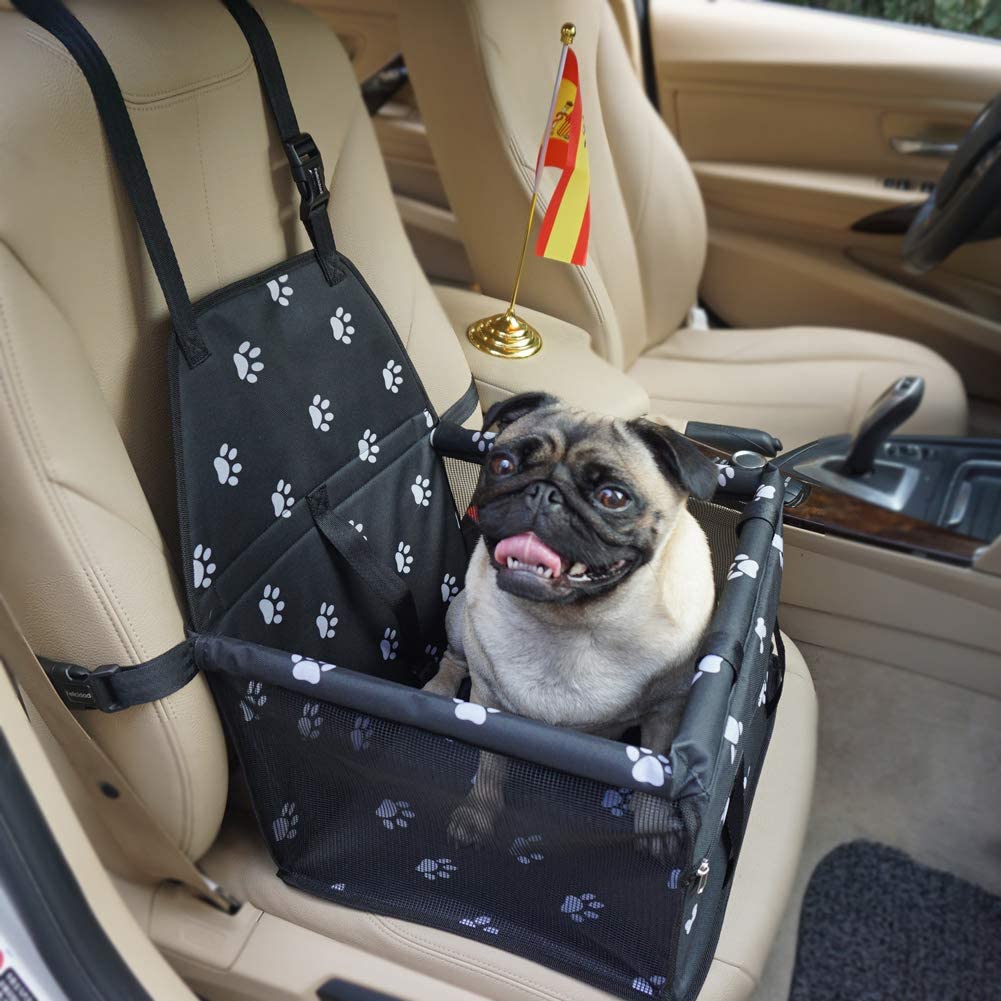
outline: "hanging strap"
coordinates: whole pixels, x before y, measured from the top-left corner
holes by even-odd
[[[361,534],[332,510],[325,486],[321,486],[308,495],[307,502],[317,528],[337,554],[342,558],[361,581],[390,611],[398,626],[405,660],[416,670],[421,670],[422,656],[421,644],[423,636],[414,598],[409,588],[396,576],[383,568],[380,562],[374,558],[371,549]]]
[[[344,274],[338,263],[338,255],[327,210],[329,199],[322,158],[311,135],[300,130],[279,59],[272,38],[259,14],[247,0],[222,0],[242,31],[251,50],[261,85],[283,145],[300,198],[300,217],[315,249],[317,258],[328,284],[333,285],[341,280]]]
[[[206,359],[210,353],[198,329],[193,308],[165,226],[134,129],[114,73],[95,41],[72,13],[58,0],[13,0],[15,6],[27,17],[52,34],[61,42],[80,67],[93,95],[110,148],[130,201],[153,267],[164,296],[178,343],[188,364],[193,367]]]
[[[126,859],[138,870],[157,880],[173,880],[183,884],[227,913],[234,913],[240,905],[218,885],[202,873],[171,839],[152,815],[117,767],[77,721],[48,679],[42,666],[32,652],[4,600],[0,596],[0,649],[3,661],[40,716],[91,794],[93,805]]]

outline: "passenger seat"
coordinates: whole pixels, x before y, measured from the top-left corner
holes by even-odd
[[[546,103],[552,89],[562,21],[574,21],[591,173],[591,238],[587,265],[574,267],[528,255],[519,298],[524,304],[588,330],[597,353],[636,379],[649,393],[652,410],[668,417],[762,427],[781,438],[787,449],[822,436],[851,431],[873,399],[900,374],[922,375],[927,385],[923,406],[904,427],[904,433],[964,434],[968,405],[960,377],[944,359],[925,347],[899,338],[854,330],[801,326],[763,330],[701,330],[685,328],[687,311],[695,303],[707,251],[707,221],[696,179],[678,144],[645,95],[607,0],[409,0],[399,5],[401,43],[442,181],[458,222],[477,282],[486,294],[503,298],[509,295],[529,204]],[[559,173],[551,169],[544,180],[537,215],[544,213]]]

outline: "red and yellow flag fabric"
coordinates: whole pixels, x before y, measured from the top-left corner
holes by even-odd
[[[543,218],[536,246],[536,255],[580,265],[586,264],[590,223],[589,178],[589,162],[579,89],[578,63],[571,47],[567,46],[564,51],[559,77],[550,112],[551,121],[540,151],[535,181],[537,191],[543,167],[550,166],[560,167],[562,174]]]

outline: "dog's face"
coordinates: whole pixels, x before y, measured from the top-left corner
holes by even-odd
[[[544,393],[519,395],[492,407],[484,422],[501,428],[484,466],[472,503],[501,589],[528,600],[569,603],[608,593],[651,559],[671,530],[688,494],[707,499],[715,489],[716,467],[685,438],[666,427],[644,420],[620,421],[575,410]]]

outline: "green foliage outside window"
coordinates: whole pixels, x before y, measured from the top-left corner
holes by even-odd
[[[1001,0],[785,0],[797,5],[830,11],[930,27],[956,32],[1001,39]]]

